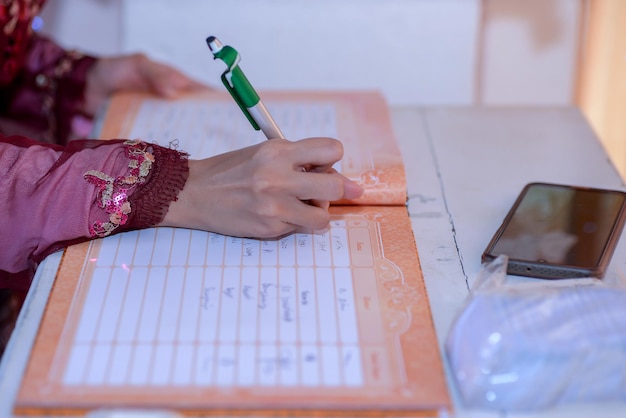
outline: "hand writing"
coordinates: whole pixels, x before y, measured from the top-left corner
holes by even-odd
[[[321,229],[328,225],[330,217],[327,209],[330,201],[358,198],[362,192],[361,187],[329,167],[343,157],[343,148],[339,141],[329,138],[309,138],[294,142],[278,139],[269,140],[256,145],[202,160],[190,160],[190,171],[189,178],[177,201],[172,203],[162,225],[203,229],[228,235],[261,238],[271,238],[286,234],[300,228]],[[309,171],[303,171],[302,167],[308,167]]]

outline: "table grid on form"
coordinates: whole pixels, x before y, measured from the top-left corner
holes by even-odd
[[[334,220],[329,230],[311,234],[294,234],[279,240],[259,240],[229,237],[200,231],[164,228],[130,232],[103,240],[99,249],[89,255],[92,274],[86,286],[81,318],[76,327],[63,376],[64,385],[155,386],[276,386],[359,387],[365,384],[354,288],[351,266],[355,262],[363,268],[373,268],[374,260],[351,256],[351,246],[358,245],[358,253],[363,255],[363,246],[371,246],[368,228],[347,228],[346,220]],[[384,352],[382,345],[370,344],[369,351]],[[358,237],[352,245],[349,235]]]

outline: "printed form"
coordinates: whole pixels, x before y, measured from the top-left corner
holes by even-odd
[[[330,227],[317,231],[302,231],[277,239],[261,240],[231,237],[209,232],[172,228],[157,228],[127,232],[67,248],[66,250],[15,409],[23,413],[64,410],[87,411],[97,407],[146,406],[191,411],[306,409],[352,410],[367,408],[427,410],[448,404],[447,389],[410,222],[404,205],[332,205]],[[389,179],[393,177],[399,186],[392,197],[405,196],[403,166],[397,162],[393,144],[382,144],[376,153],[359,143],[390,134],[379,96],[345,96],[342,104],[327,100],[269,99],[265,102],[287,137],[345,136],[344,150],[363,149],[343,161],[343,167],[354,173],[366,170],[374,198],[388,202]],[[139,138],[167,145],[174,139],[194,158],[201,158],[265,140],[260,132],[255,133],[229,97],[222,100],[188,100],[175,104],[148,98],[129,108],[122,106],[111,137]],[[380,166],[373,166],[372,154],[393,167],[386,178]],[[354,135],[353,124],[372,137]],[[346,111],[348,102],[365,113]],[[366,119],[371,125],[361,126],[355,120]]]
[[[58,351],[59,364],[64,364],[63,385],[158,386],[268,386],[337,387],[382,386],[388,374],[381,321],[368,322],[360,331],[357,319],[358,305],[378,305],[374,257],[381,258],[376,226],[359,215],[334,219],[327,231],[294,234],[278,240],[260,240],[236,238],[201,231],[161,228],[126,233],[96,242],[90,247],[78,301],[83,298],[80,320],[71,337],[71,346]],[[191,102],[172,107],[159,100],[145,100],[137,111],[129,137],[164,143],[176,133],[180,139],[179,146],[198,158],[250,145],[263,136],[255,134],[237,107],[213,102]],[[287,137],[337,136],[336,109],[332,103],[269,102],[268,106]],[[359,281],[354,281],[352,267],[358,267]],[[367,341],[365,353],[360,347]]]

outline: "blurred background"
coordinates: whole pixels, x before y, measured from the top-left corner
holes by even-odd
[[[143,52],[155,59],[172,64],[207,84],[218,85],[223,63],[213,60],[204,39],[211,34],[236,48],[242,56],[241,65],[257,89],[380,89],[391,106],[575,106],[585,115],[622,175],[626,179],[626,0],[228,0],[50,0],[44,10],[42,31],[64,45],[98,55]]]

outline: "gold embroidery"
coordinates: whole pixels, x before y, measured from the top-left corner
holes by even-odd
[[[136,141],[125,141],[125,155],[129,158],[128,165],[128,171],[125,175],[114,178],[100,171],[92,170],[85,173],[83,178],[98,189],[98,206],[110,216],[108,222],[96,221],[90,226],[90,233],[92,237],[104,237],[109,235],[116,229],[127,222],[132,209],[128,199],[130,190],[134,187],[144,183],[151,170],[154,159],[150,146],[142,142]]]

